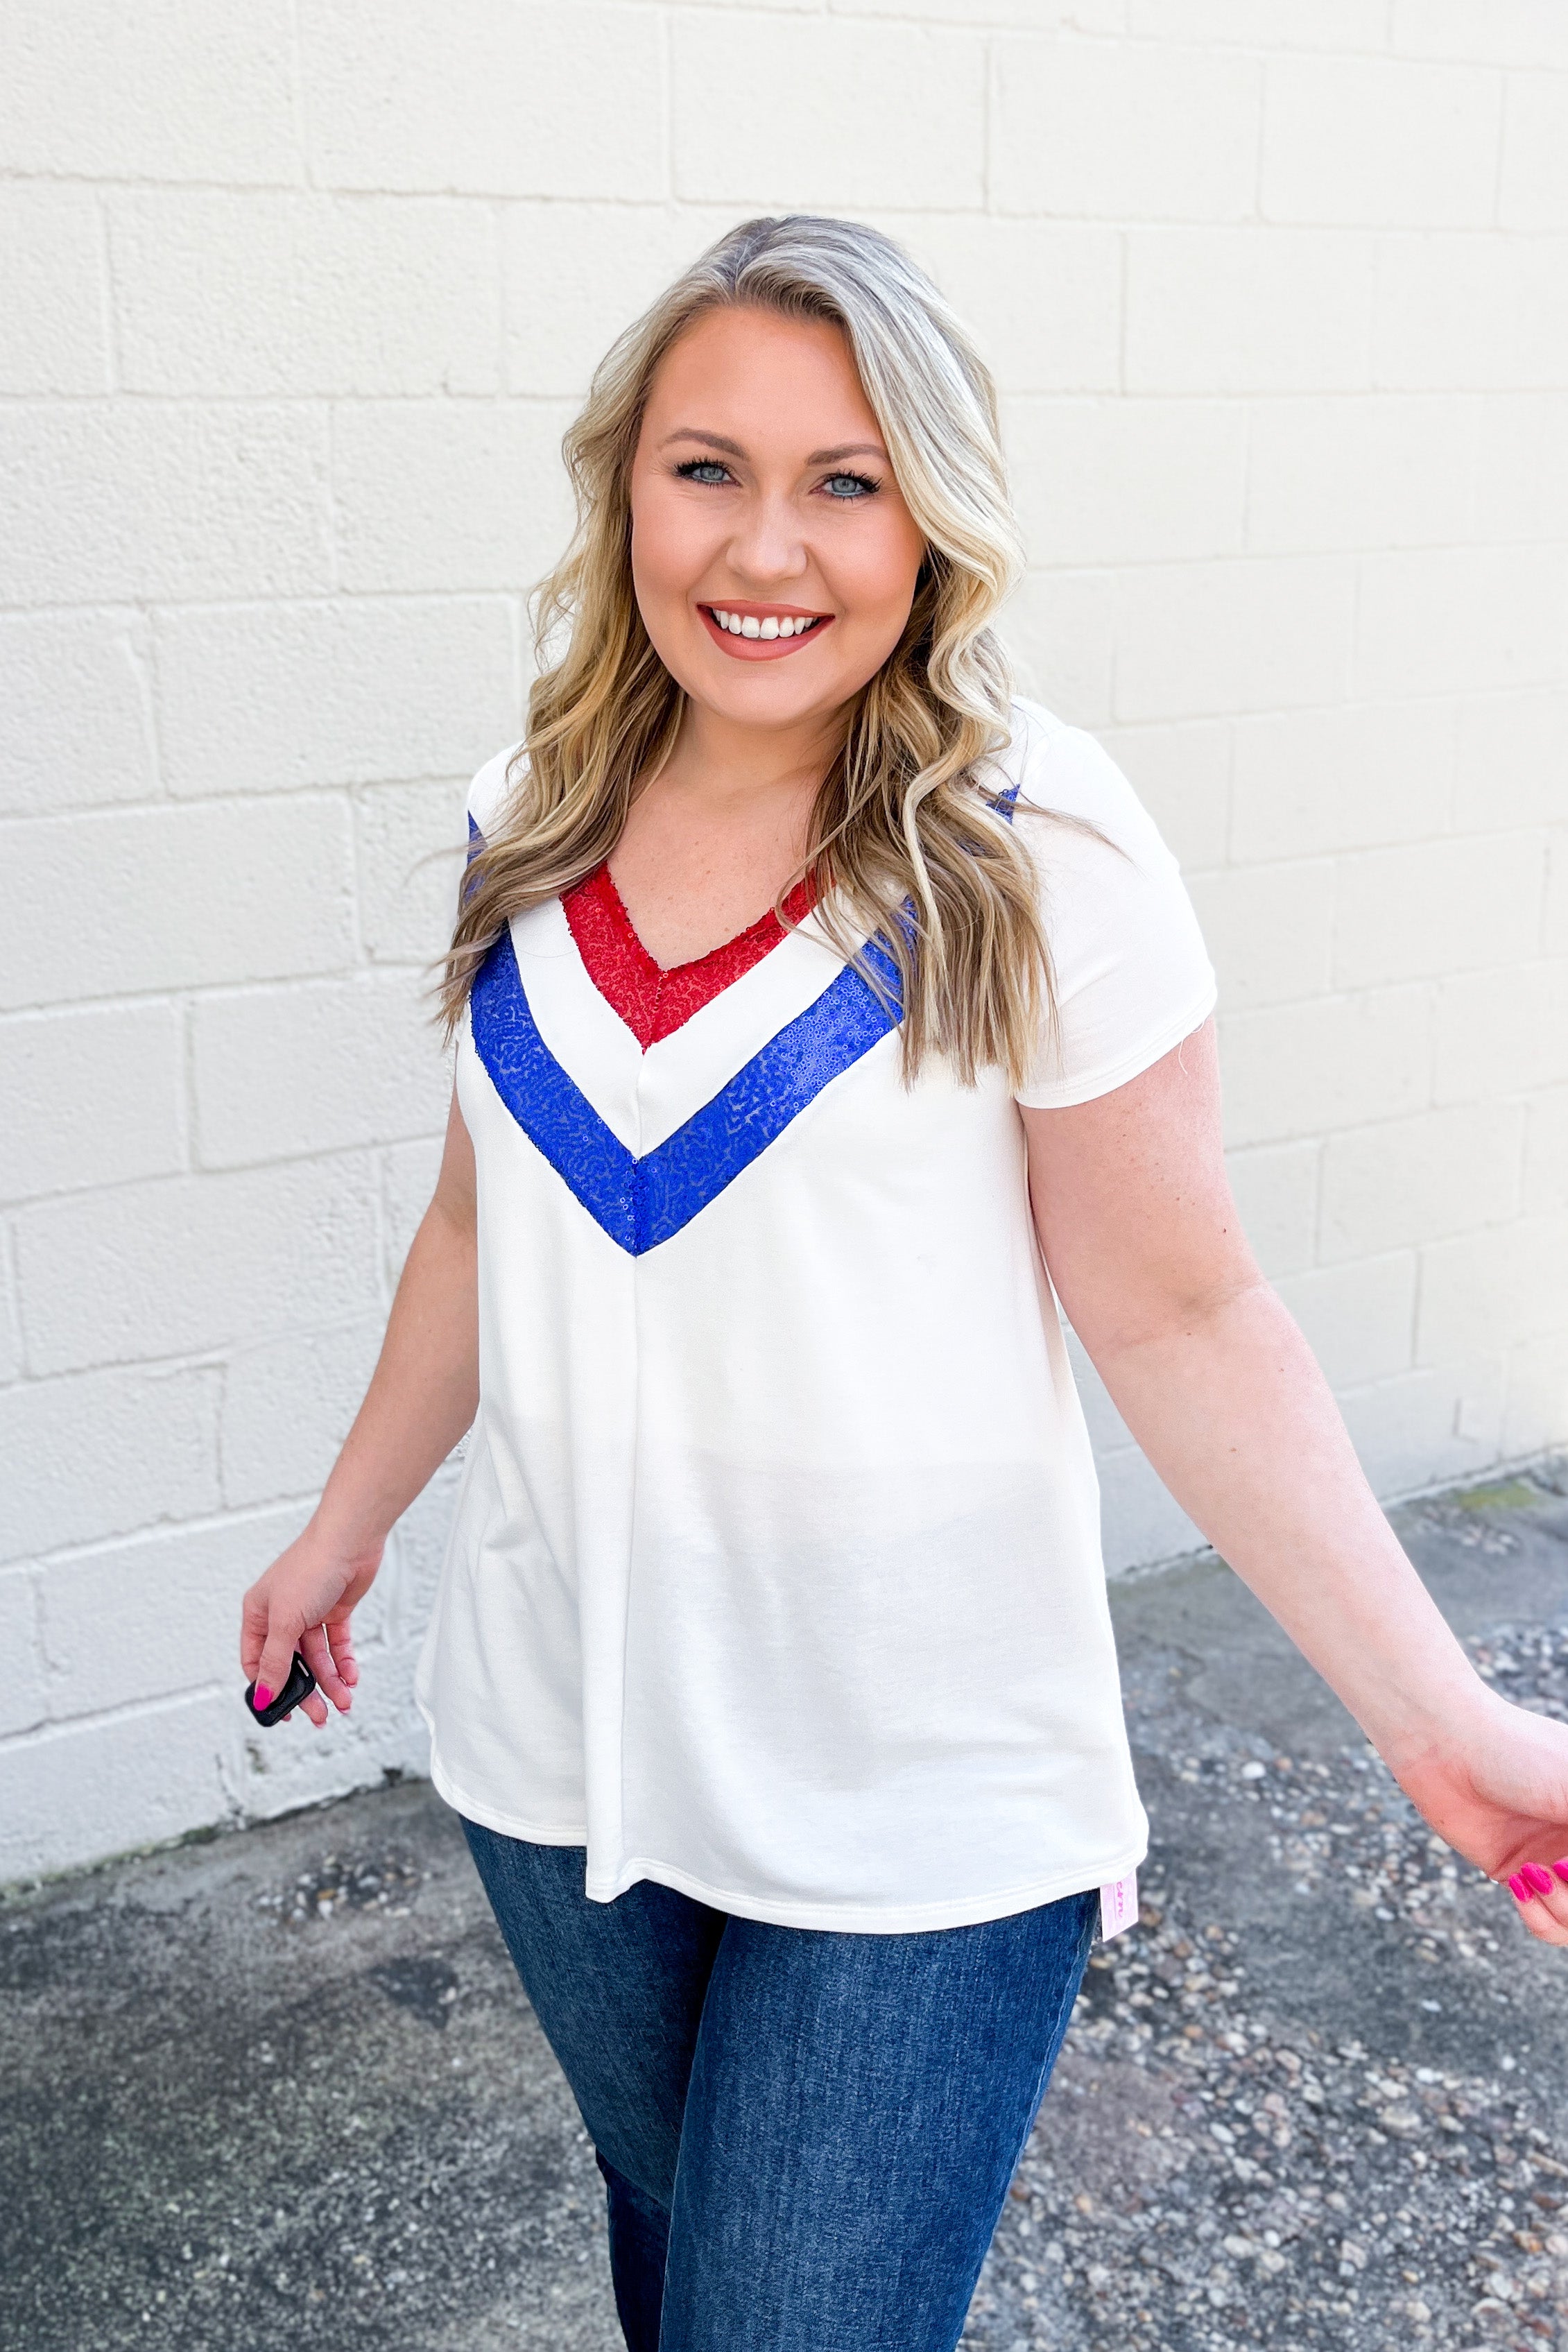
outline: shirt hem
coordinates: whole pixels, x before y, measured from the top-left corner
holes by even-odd
[[[724,1914],[767,1924],[831,1932],[888,1935],[930,1932],[983,1924],[1031,1910],[1077,1894],[1095,1891],[1141,1866],[1148,1851],[1146,1839],[1086,1873],[1082,1867],[1036,1882],[988,1894],[917,1905],[877,1906],[787,1900],[741,1894],[710,1885],[674,1865],[638,1856],[626,1862],[613,1879],[589,1877],[586,1891],[589,1900],[609,1903],[643,1880],[653,1880]]]
[[[558,1846],[588,1846],[586,1824],[564,1828],[541,1824],[484,1803],[465,1792],[441,1762],[428,1715],[420,1707],[432,1737],[430,1777],[439,1797],[460,1814],[499,1835],[509,1836],[524,1843]]]
[[[1034,1087],[1014,1097],[1022,1108],[1060,1108],[1074,1107],[1096,1099],[1140,1076],[1197,1029],[1215,1008],[1218,1001],[1218,984],[1211,976],[1204,990],[1178,1013],[1113,1066],[1087,1076]]]

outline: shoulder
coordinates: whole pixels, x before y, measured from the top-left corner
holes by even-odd
[[[1011,740],[994,759],[1021,816],[1075,820],[1063,825],[1025,824],[1022,831],[1045,866],[1099,866],[1112,852],[1145,875],[1176,871],[1175,859],[1122,770],[1094,737],[1034,702],[1016,698],[1011,706]]]
[[[475,773],[467,794],[467,813],[473,828],[487,837],[495,829],[509,796],[509,772],[523,744],[519,740],[493,754]]]

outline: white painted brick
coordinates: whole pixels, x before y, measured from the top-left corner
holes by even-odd
[[[1434,1099],[1440,1103],[1493,1100],[1502,1096],[1553,1086],[1568,1080],[1568,966],[1560,961],[1545,961],[1487,972],[1461,974],[1443,981],[1437,991],[1435,1011]]]
[[[1305,557],[1175,564],[1123,573],[1118,580],[1114,713],[1122,721],[1186,717],[1340,699],[1348,679],[1355,583],[1350,563],[1337,559]]]
[[[231,1347],[239,1342],[380,1311],[374,1171],[361,1156],[259,1170],[162,1180],[31,1207],[18,1213],[16,1229],[24,1334],[30,1367],[42,1374]]]
[[[1131,0],[1130,27],[1134,34],[1164,40],[1235,43],[1265,50],[1276,47],[1381,50],[1386,44],[1387,0]]]
[[[383,786],[358,795],[355,818],[361,940],[372,958],[425,964],[443,950],[452,929],[465,842],[465,784]]]
[[[380,1315],[330,1329],[298,1333],[234,1353],[227,1367],[221,1427],[222,1479],[225,1502],[232,1506],[264,1504],[284,1496],[314,1496],[325,1481],[365,1394],[383,1335],[384,1318]],[[277,1549],[298,1531],[298,1517],[277,1540]]]
[[[1394,695],[1560,683],[1568,633],[1568,546],[1549,544],[1503,547],[1472,546],[1384,553],[1364,558],[1356,633],[1356,672],[1363,689]]]
[[[1453,793],[1455,717],[1451,705],[1426,702],[1344,706],[1299,713],[1242,717],[1235,727],[1230,856],[1239,862],[1307,856],[1428,836],[1445,826]]]
[[[1021,26],[1036,32],[1058,30],[1112,35],[1125,28],[1127,0],[826,0],[830,11],[862,16],[891,16],[959,25]],[[815,7],[818,0],[791,0],[791,5]],[[718,5],[733,5],[733,0],[718,0]]]
[[[386,1279],[389,1290],[397,1281],[418,1227],[432,1200],[440,1166],[443,1147],[439,1139],[429,1139],[394,1147],[382,1155],[382,1197]]]
[[[1358,1385],[1394,1375],[1410,1366],[1416,1287],[1416,1255],[1407,1248],[1346,1266],[1322,1267],[1284,1279],[1278,1286],[1280,1294],[1304,1333],[1328,1380],[1335,1387]]]
[[[1499,1452],[1504,1459],[1513,1459],[1562,1448],[1564,1400],[1568,1395],[1568,1338],[1554,1332],[1539,1340],[1525,1342],[1509,1350],[1507,1402]]]
[[[0,1233],[0,1384],[18,1379],[24,1368],[18,1312],[7,1237]]]
[[[244,1591],[299,1529],[299,1512],[292,1509],[153,1534],[93,1549],[51,1564],[42,1578],[39,1614],[51,1717],[60,1722],[180,1694],[205,1683],[229,1684],[236,1696],[243,1686],[238,1659],[240,1604]]]
[[[1228,1171],[1244,1230],[1263,1271],[1271,1280],[1309,1269],[1314,1261],[1321,1146],[1313,1140],[1232,1152],[1228,1159]]]
[[[1123,1450],[1100,1460],[1099,1468],[1102,1500],[1103,1542],[1107,1572],[1113,1576],[1152,1561],[1170,1559],[1207,1549],[1204,1536],[1171,1496],[1142,1453],[1134,1448]]]
[[[1328,860],[1225,871],[1189,877],[1190,893],[1219,982],[1219,1002],[1230,1011],[1322,994],[1328,985],[1334,904],[1334,868]]]
[[[1528,1106],[1521,1202],[1523,1213],[1538,1215],[1568,1212],[1568,1087],[1560,1087],[1537,1097]]]
[[[1354,226],[1385,225],[1428,228],[1490,226],[1493,218],[1502,93],[1500,75],[1461,68],[1371,58],[1349,59],[1298,55],[1270,58],[1267,68],[1260,189],[1262,212],[1271,220]]]
[[[517,202],[504,207],[500,218],[500,264],[507,387],[515,394],[577,398],[586,392],[591,375],[612,341],[702,249],[695,226],[670,206]]]
[[[962,214],[891,215],[878,220],[929,273],[972,331],[1004,394],[1113,391],[1119,383],[1122,310],[1121,237],[1117,230],[1103,225]]]
[[[452,1084],[421,973],[415,970],[203,996],[191,1010],[191,1047],[196,1156],[204,1168],[229,1167],[406,1139],[440,1129]]]
[[[54,1729],[0,1748],[0,1883],[47,1871],[67,1870],[223,1821],[231,1810],[232,1759],[237,1751],[239,1722],[232,1696],[204,1693],[100,1720]]]
[[[0,1573],[0,1655],[5,1660],[5,1673],[0,1683],[0,1739],[38,1727],[45,1719],[47,1705],[38,1637],[37,1581],[26,1570],[16,1569]]]
[[[6,1108],[0,1128],[0,1198],[11,1199],[171,1172],[183,1166],[180,1020],[173,1007],[153,1004],[94,1011],[54,1012],[0,1020],[0,1099]]]
[[[1354,1259],[1506,1221],[1519,1213],[1523,1113],[1519,1106],[1464,1105],[1328,1137],[1323,1154],[1320,1255],[1328,1263]]]
[[[333,427],[333,482],[342,583],[350,592],[386,593],[529,587],[558,562],[571,531],[574,508],[560,453],[560,436],[571,415],[566,404],[380,403],[339,410]]]
[[[1004,404],[1004,442],[1018,485],[1018,507],[1031,562],[1053,566],[1088,568],[1219,555],[1239,551],[1242,543],[1247,471],[1247,416],[1241,404],[1187,401],[1014,398]]]
[[[1489,540],[1568,538],[1568,394],[1559,391],[1491,396],[1478,405],[1473,458],[1475,515]]]
[[[1454,823],[1459,830],[1480,832],[1506,826],[1546,824],[1560,816],[1568,801],[1568,691],[1554,688],[1536,693],[1513,693],[1473,699],[1460,707],[1458,721],[1458,777],[1454,808]]]
[[[1408,55],[1505,64],[1568,67],[1568,18],[1553,0],[1393,0],[1391,37],[1392,47]]]
[[[8,520],[0,542],[0,602],[26,604],[306,593],[330,583],[323,419],[303,407],[78,403],[0,409],[0,500]]]
[[[24,1381],[0,1391],[0,1454],[7,1467],[0,1494],[0,1559],[14,1559],[67,1545],[90,1543],[161,1520],[190,1518],[218,1507],[217,1417],[221,1376],[214,1367],[166,1370],[117,1369],[67,1379]]]
[[[208,180],[245,184],[296,178],[298,174],[287,0],[144,0],[132,11],[112,0],[77,0],[68,10],[10,12],[5,73],[0,81],[0,148],[11,171],[123,179]]]
[[[1373,378],[1379,385],[1410,390],[1561,388],[1568,363],[1568,240],[1548,236],[1515,239],[1432,232],[1382,238],[1377,248]]]
[[[1507,87],[1501,173],[1497,215],[1502,227],[1528,231],[1568,229],[1568,73],[1511,76]]]
[[[1020,691],[1032,696],[1075,724],[1094,728],[1110,719],[1115,595],[1114,574],[1098,572],[1051,573],[1033,571],[1025,576],[1005,607],[999,627],[1017,665]]]
[[[1388,1498],[1471,1476],[1496,1462],[1503,1451],[1502,1421],[1506,1370],[1501,1356],[1481,1355],[1459,1366],[1417,1370],[1347,1393],[1341,1402],[1358,1456],[1379,1494]]]
[[[98,205],[90,191],[81,187],[12,184],[0,191],[0,314],[7,322],[0,351],[0,394],[27,395],[103,393],[110,385],[101,232]]]
[[[1225,721],[1201,720],[1104,730],[1101,740],[1121,766],[1177,860],[1189,870],[1222,864],[1226,854],[1231,765],[1231,730]]]
[[[1548,851],[1548,880],[1542,930],[1542,948],[1546,954],[1568,960],[1568,831],[1559,831],[1551,837]]]
[[[251,793],[317,784],[356,784],[474,772],[486,757],[520,735],[511,612],[499,597],[452,597],[416,601],[381,598],[159,614],[155,641],[162,735],[169,787],[175,794]]]
[[[72,806],[148,797],[158,790],[147,679],[150,635],[144,615],[124,609],[110,612],[0,615],[0,701],[7,720],[0,743],[0,814],[49,813]]]
[[[1463,540],[1470,536],[1476,435],[1473,405],[1458,399],[1370,398],[1287,400],[1260,404],[1252,420],[1248,507],[1248,544],[1264,552],[1343,548],[1376,548]]]
[[[1504,1333],[1514,1343],[1561,1338],[1568,1331],[1568,1214],[1525,1219],[1429,1244],[1422,1250],[1416,1360],[1423,1364],[1441,1362],[1472,1349],[1494,1347]]]
[[[128,192],[111,201],[109,214],[118,350],[122,381],[129,389],[154,394],[269,395],[486,393],[498,386],[499,290],[493,225],[486,207],[466,203],[331,196],[309,192]]]
[[[1136,219],[1236,220],[1249,216],[1255,206],[1261,71],[1257,62],[1197,47],[1003,37],[994,47],[990,150],[990,199],[1002,212]]]
[[[1225,1073],[1228,1139],[1235,1147],[1316,1134],[1343,1126],[1392,1118],[1425,1108],[1428,1099],[1432,1013],[1427,989],[1416,985],[1227,1015],[1221,1022],[1221,1055]]]
[[[1535,950],[1546,863],[1543,838],[1537,834],[1504,834],[1359,853],[1343,861],[1334,931],[1334,980],[1338,987],[1354,988],[1508,963]]]
[[[17,821],[5,829],[3,854],[16,890],[16,909],[0,936],[0,1005],[19,1006],[46,996],[67,1002],[97,995],[330,970],[352,959],[348,811],[342,801],[313,796]]]
[[[671,31],[671,121],[675,191],[683,199],[761,207],[833,210],[870,205],[923,210],[940,205],[977,207],[984,191],[985,47],[979,39],[961,32],[829,18],[806,40],[788,19],[737,12],[726,21],[719,68],[713,18],[698,11],[678,11]],[[718,100],[719,79],[727,89],[766,93],[766,104],[728,103]]]
[[[477,0],[455,12],[434,0],[403,0],[391,10],[369,0],[304,0],[299,15],[312,175],[319,185],[364,190],[462,191],[504,195],[655,199],[665,194],[661,26],[653,9],[575,4],[570,8]]]
[[[1375,239],[1260,226],[1237,228],[1135,229],[1127,236],[1126,385],[1134,392],[1207,394],[1359,390],[1371,381]]]

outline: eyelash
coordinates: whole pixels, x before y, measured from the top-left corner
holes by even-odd
[[[831,482],[853,482],[859,494],[870,497],[879,494],[881,485],[871,478],[847,469],[838,468],[824,478],[822,487]],[[719,459],[694,459],[678,463],[674,471],[679,478],[695,481],[706,468],[715,468],[725,474],[728,470]],[[860,503],[860,498],[840,498],[832,493],[835,503]],[[704,483],[702,487],[719,487],[723,485]]]

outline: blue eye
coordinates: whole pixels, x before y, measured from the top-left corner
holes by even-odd
[[[847,472],[835,472],[825,478],[821,487],[833,498],[847,502],[856,502],[864,497],[875,495],[880,488],[876,482],[862,475]]]
[[[709,486],[719,486],[728,478],[728,470],[720,461],[713,459],[695,459],[682,462],[674,470],[679,478]]]

